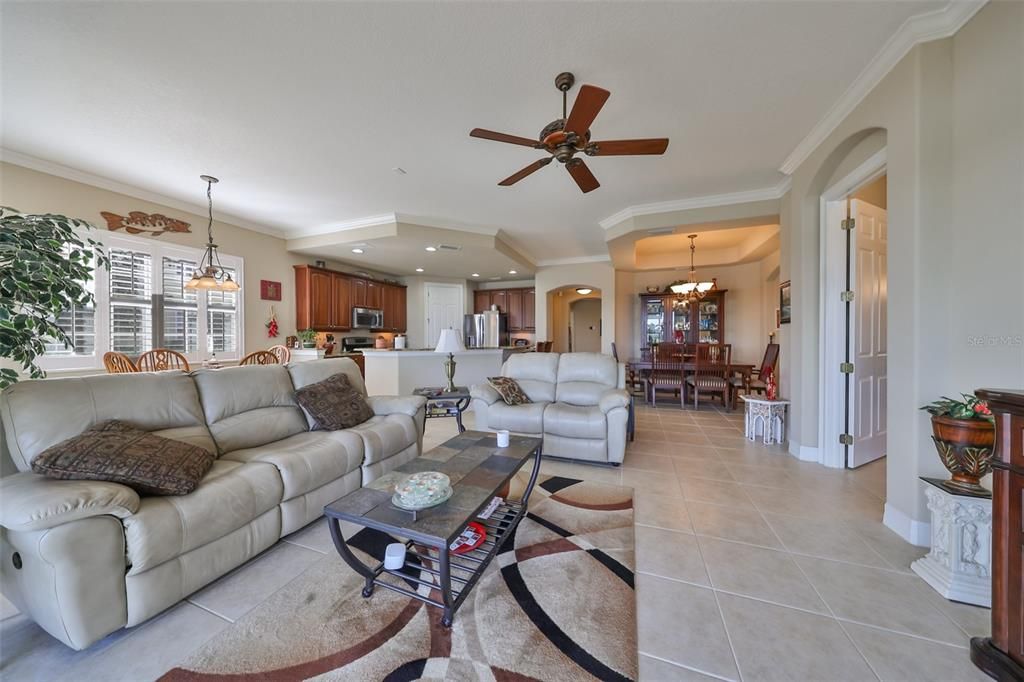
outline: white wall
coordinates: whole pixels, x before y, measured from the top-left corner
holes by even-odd
[[[783,327],[783,389],[792,396],[791,446],[814,450],[818,444],[819,255],[820,243],[819,198],[830,182],[881,142],[886,148],[889,227],[889,367],[887,491],[886,523],[910,540],[925,542],[928,516],[918,475],[945,476],[929,437],[928,418],[916,408],[940,396],[987,386],[1019,387],[1024,385],[1024,277],[1021,265],[1024,254],[1024,70],[1024,3],[1002,2],[985,5],[954,37],[917,46],[875,88],[793,174],[791,191],[782,199],[782,278],[793,281],[793,324]]]

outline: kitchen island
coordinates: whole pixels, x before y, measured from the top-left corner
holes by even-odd
[[[426,387],[442,387],[446,385],[444,366],[447,354],[435,352],[431,349],[417,350],[363,349],[366,385],[369,395],[410,395],[415,388]],[[524,347],[507,347],[503,348],[473,348],[454,354],[456,365],[455,384],[466,387],[486,382],[487,377],[499,375],[503,363],[510,354],[532,350]]]

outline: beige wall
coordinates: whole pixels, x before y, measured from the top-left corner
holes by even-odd
[[[551,321],[547,340],[553,341],[552,352],[569,352],[569,328],[572,323],[571,312],[573,304],[584,299],[594,299],[599,300],[603,297],[600,289],[594,289],[590,294],[584,295],[578,294],[573,287],[565,287],[547,293],[548,314]],[[593,352],[600,352],[598,349]]]
[[[562,287],[577,287],[588,286],[602,292],[602,319],[606,329],[616,329],[616,274],[610,262],[600,262],[568,265],[551,266],[539,268],[535,277],[536,301],[536,339],[541,340],[553,340],[551,336],[553,320],[549,305],[548,293]],[[611,354],[611,344],[615,339],[609,334],[604,334],[602,341],[602,352]]]
[[[854,191],[850,198],[861,200],[883,209],[887,209],[887,185],[886,178],[884,175]]]
[[[214,220],[214,233],[220,252],[244,259],[244,351],[249,352],[282,342],[285,337],[295,333],[295,301],[293,264],[311,263],[314,258],[287,253],[282,239]],[[150,213],[159,213],[191,223],[191,233],[168,233],[151,239],[203,249],[206,242],[206,217],[7,163],[0,163],[0,204],[31,213],[55,213],[86,220],[102,231],[108,229],[99,211],[107,211],[123,215],[134,210]],[[260,301],[260,279],[280,281],[282,285],[282,301]],[[275,309],[281,333],[277,340],[267,338],[265,324],[272,305]],[[197,178],[197,200],[201,200],[204,189]],[[352,266],[330,263],[335,269],[352,270]],[[216,217],[216,191],[214,191],[214,213]]]
[[[1022,260],[1024,253],[1024,154],[1024,3],[998,2],[987,4],[952,38],[919,45],[908,54],[793,174],[791,191],[782,200],[782,279],[793,280],[793,324],[782,328],[783,355],[791,359],[783,373],[783,387],[793,400],[790,429],[791,449],[818,448],[818,390],[820,230],[819,199],[831,179],[842,175],[840,167],[856,167],[854,156],[866,158],[867,145],[883,143],[886,150],[889,227],[888,380],[888,436],[886,524],[910,539],[923,543],[928,516],[918,475],[946,476],[929,438],[928,417],[916,408],[938,397],[986,386],[1021,387],[1024,383],[1024,318]]]
[[[573,352],[588,352],[593,353],[600,352],[602,335],[601,302],[597,299],[583,299],[571,303],[569,307],[571,345]]]

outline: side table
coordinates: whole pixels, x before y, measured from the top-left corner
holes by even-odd
[[[931,513],[931,546],[928,554],[912,563],[910,568],[945,598],[991,608],[992,577],[991,573],[992,537],[992,495],[977,494],[951,489],[940,479],[920,477],[926,484],[927,506]]]
[[[740,399],[745,402],[745,434],[748,440],[756,441],[759,429],[763,436],[763,443],[768,444],[775,443],[782,444],[785,439],[785,421],[787,408],[791,401],[784,400],[770,400],[749,395],[740,395]]]
[[[413,390],[413,395],[420,396],[427,398],[426,419],[434,418],[455,417],[460,434],[466,431],[462,421],[462,414],[469,406],[471,397],[469,388],[464,386],[456,386],[454,391],[450,392],[443,388],[437,387],[421,387]]]

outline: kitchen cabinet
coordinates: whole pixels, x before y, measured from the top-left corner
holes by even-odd
[[[376,309],[380,309],[383,307],[382,300],[382,284],[371,280],[365,280],[366,284],[366,308]]]
[[[360,278],[346,273],[303,265],[294,266],[296,289],[296,326],[299,330],[311,328],[317,331],[347,331],[351,329],[352,307],[378,308],[385,311],[385,327],[377,331],[406,332],[407,313],[406,309],[407,299],[405,286]]]
[[[707,293],[703,299],[687,304],[674,294],[640,294],[641,316],[641,346],[645,348],[661,343],[711,343],[715,344],[724,343],[726,301],[725,296],[727,289],[717,289]]]
[[[359,307],[364,308],[369,307],[367,304],[367,284],[366,280],[355,278],[352,281],[352,303],[353,307]]]
[[[474,292],[474,313],[480,313],[491,309],[492,305],[496,305],[499,311],[507,313],[509,317],[509,332],[535,332],[535,309],[536,301],[535,288],[512,288],[510,289],[500,289],[478,290]]]

